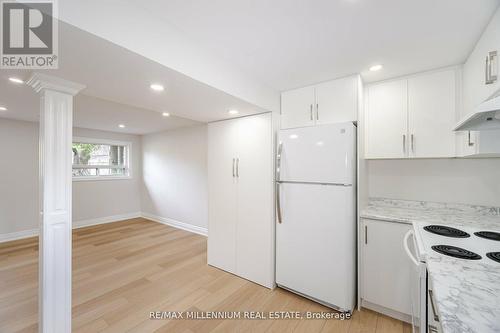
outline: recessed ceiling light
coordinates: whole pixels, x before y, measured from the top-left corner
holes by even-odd
[[[0,106],[0,111],[7,111],[7,108],[2,106]]]
[[[118,127],[123,128],[125,128],[125,125],[123,124],[119,124]]]
[[[171,116],[169,115],[171,114],[167,112],[163,112],[162,115],[162,116],[167,117]]]
[[[14,83],[19,84],[20,84],[24,83],[24,81],[18,78],[14,77],[10,77],[9,80]]]
[[[231,115],[236,115],[240,112],[238,110],[232,109],[233,110],[229,110],[228,113]]]
[[[295,139],[298,138],[298,135],[296,134],[292,134],[288,137],[291,139]]]
[[[375,65],[374,65],[369,68],[370,71],[377,71],[381,69],[382,69],[383,66],[379,64]]]
[[[164,89],[164,87],[162,85],[158,84],[151,84],[150,87],[152,90],[157,91],[163,91]]]

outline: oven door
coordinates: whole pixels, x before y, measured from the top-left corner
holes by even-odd
[[[425,333],[427,330],[427,309],[426,305],[427,301],[427,272],[425,263],[418,260],[415,236],[414,235],[413,230],[409,230],[404,238],[404,247],[406,252],[412,263],[410,278],[410,292],[413,332],[416,333]]]

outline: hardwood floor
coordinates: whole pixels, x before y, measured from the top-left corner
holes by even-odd
[[[139,218],[120,222],[73,230],[73,332],[91,333],[96,332],[257,332],[332,332],[358,333],[365,332],[377,333],[411,332],[409,325],[368,310],[356,311],[351,320],[256,320],[242,319],[224,320],[220,319],[202,320],[150,320],[150,311],[286,311],[330,311],[325,307],[281,289],[270,290],[210,266],[206,265],[206,238]],[[38,238],[32,238],[8,243],[0,244],[0,332],[37,332],[38,256]]]

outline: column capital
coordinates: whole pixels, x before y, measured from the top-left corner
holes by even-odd
[[[70,81],[57,77],[39,73],[34,73],[31,77],[26,83],[30,86],[38,93],[44,90],[51,90],[60,92],[68,94],[73,96],[77,94],[87,86],[81,84]]]

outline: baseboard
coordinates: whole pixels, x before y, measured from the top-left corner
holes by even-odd
[[[411,324],[412,320],[411,315],[410,315],[393,310],[364,300],[362,300],[362,302],[361,306],[368,309],[385,315],[405,322]]]
[[[133,213],[123,214],[111,216],[92,219],[85,220],[73,221],[72,229],[76,229],[96,225],[110,223],[134,218],[138,218],[142,216],[140,212],[135,212]],[[0,234],[0,243],[38,236],[40,230],[36,229],[28,230],[4,234]]]
[[[0,235],[0,243],[12,241],[27,238],[38,236],[38,229],[30,229],[32,230],[27,230],[16,232],[1,234]]]
[[[208,232],[207,228],[196,226],[182,222],[169,218],[161,217],[150,213],[142,212],[142,217],[156,222],[174,227],[180,229],[194,233],[205,236],[207,236]]]
[[[76,229],[91,226],[109,223],[116,222],[129,219],[138,218],[142,216],[141,212],[133,212],[135,213],[131,213],[116,215],[105,217],[77,221],[73,221],[73,229]]]

